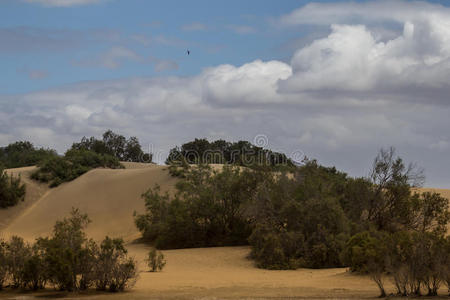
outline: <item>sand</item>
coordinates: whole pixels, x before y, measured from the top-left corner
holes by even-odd
[[[139,261],[140,277],[135,286],[130,292],[119,294],[105,294],[91,293],[80,295],[67,295],[72,298],[101,299],[266,299],[302,298],[307,299],[350,299],[375,298],[378,294],[377,287],[366,277],[351,274],[344,268],[316,270],[302,269],[292,271],[270,271],[256,268],[248,257],[249,247],[222,247],[163,251],[168,263],[163,272],[153,273],[148,272],[143,259],[150,248],[146,245],[133,242],[140,235],[134,225],[133,211],[143,212],[144,205],[141,194],[157,183],[163,191],[173,192],[177,180],[168,174],[167,167],[150,164],[125,163],[126,169],[121,170],[101,169],[92,170],[73,181],[52,189],[32,181],[27,177],[33,168],[12,169],[7,172],[22,175],[23,180],[27,183],[27,196],[25,201],[16,207],[0,211],[0,229],[3,236],[19,235],[31,241],[38,236],[49,235],[56,220],[66,216],[74,206],[89,214],[92,221],[87,230],[88,236],[98,240],[106,235],[125,238],[129,253]],[[55,297],[55,292],[45,291],[20,295],[21,298],[50,296]],[[0,298],[16,298],[16,294],[1,292]],[[434,190],[449,198],[450,190]],[[388,290],[393,290],[392,286],[388,283]]]

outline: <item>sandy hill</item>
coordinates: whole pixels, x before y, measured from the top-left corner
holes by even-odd
[[[15,234],[32,241],[35,237],[49,235],[56,220],[68,215],[72,207],[77,207],[88,214],[92,221],[87,230],[88,235],[96,239],[101,239],[106,235],[125,238],[128,242],[129,253],[139,261],[141,273],[135,288],[131,293],[83,296],[86,299],[222,299],[243,299],[280,298],[349,299],[374,298],[378,293],[376,286],[366,277],[349,274],[345,268],[338,269],[274,271],[257,269],[248,258],[249,247],[224,247],[201,249],[170,250],[164,251],[168,264],[162,273],[147,273],[144,259],[149,249],[147,245],[131,243],[139,234],[133,223],[133,211],[143,211],[144,205],[141,194],[156,184],[161,186],[162,191],[173,191],[176,180],[169,175],[167,167],[150,164],[125,163],[126,169],[115,170],[107,169],[95,169],[70,182],[53,189],[29,179],[33,167],[7,170],[10,174],[21,175],[27,186],[26,200],[15,207],[0,211],[0,231],[5,238]],[[450,199],[450,190],[436,189],[422,189],[426,191],[435,191]]]
[[[88,235],[95,239],[102,239],[106,235],[128,239],[137,237],[138,232],[134,224],[133,217],[133,211],[142,211],[144,207],[144,202],[141,197],[142,193],[156,184],[160,185],[162,191],[172,190],[177,180],[168,175],[167,167],[150,164],[125,163],[127,169],[98,169],[92,170],[73,181],[47,191],[41,190],[34,183],[22,176],[36,195],[38,189],[42,197],[38,199],[30,194],[31,202],[16,210],[22,209],[21,214],[12,220],[3,230],[3,236],[19,235],[27,239],[33,239],[38,236],[49,235],[56,220],[68,215],[73,206],[88,214],[92,221],[87,230]],[[14,169],[12,173],[18,173]]]

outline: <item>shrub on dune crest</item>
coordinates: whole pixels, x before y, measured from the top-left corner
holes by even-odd
[[[25,186],[26,185],[22,184],[20,176],[16,177],[7,174],[5,170],[0,166],[0,208],[4,208],[8,207],[13,206],[19,203],[19,201],[23,201],[26,193]]]
[[[64,182],[71,181],[92,169],[101,167],[106,168],[123,168],[116,157],[106,154],[99,154],[95,152],[87,150],[72,150],[67,151],[63,157],[53,157],[38,164],[39,169],[32,173],[31,177],[36,180],[49,183],[51,187],[55,187]]]

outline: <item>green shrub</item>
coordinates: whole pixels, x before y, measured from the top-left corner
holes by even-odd
[[[127,252],[122,239],[113,239],[106,237],[102,242],[99,249],[95,252],[95,263],[93,267],[94,269],[92,278],[95,283],[96,290],[108,290],[112,292],[122,291],[127,288],[131,287],[134,283],[137,275],[137,271],[136,262],[132,259],[127,257]]]
[[[222,140],[218,140],[211,142],[205,139],[195,139],[195,140],[184,144],[180,147],[172,148],[166,160],[166,165],[179,164],[183,161],[189,164],[230,164],[249,167],[266,166],[276,169],[285,167],[288,169],[294,168],[294,163],[284,154],[276,152],[256,146],[247,141],[229,142]]]
[[[145,240],[154,243],[156,247],[164,249],[171,248],[203,247],[212,246],[239,245],[246,244],[251,230],[250,221],[245,215],[245,202],[249,200],[257,181],[253,171],[242,170],[238,167],[224,166],[222,170],[214,170],[207,166],[199,165],[199,166],[188,169],[183,180],[177,184],[177,194],[172,197],[167,194],[161,194],[158,187],[149,190],[143,194],[146,208],[146,214],[135,216],[135,222],[138,228],[142,233]]]
[[[111,292],[118,292],[132,287],[136,280],[137,276],[137,264],[135,260],[127,257],[127,252],[122,239],[113,239],[106,237],[99,246],[92,240],[87,240],[84,230],[90,221],[87,215],[81,213],[78,209],[73,209],[70,217],[57,222],[54,227],[53,236],[49,238],[42,238],[38,239],[37,244],[40,250],[39,254],[42,264],[45,268],[46,277],[50,283],[60,290],[72,291],[79,290],[85,290],[93,286],[100,290],[107,290]]]
[[[152,162],[152,153],[144,153],[138,139],[135,137],[131,137],[127,139],[123,136],[115,133],[108,129],[103,135],[102,141],[93,137],[88,138],[84,136],[81,141],[72,145],[72,150],[86,150],[94,152],[98,154],[112,156],[121,161],[127,161],[148,163]]]
[[[7,245],[1,238],[0,240],[0,291],[2,290],[5,283],[7,279],[8,274],[8,270],[7,251]]]
[[[35,165],[40,162],[44,160],[48,159],[57,155],[56,151],[50,149],[46,149],[42,148],[38,149],[33,146],[33,144],[27,141],[21,141],[10,144],[5,147],[0,147],[0,164],[2,164],[7,168],[16,168]]]
[[[53,157],[40,163],[37,170],[31,174],[31,178],[40,181],[49,183],[50,187],[55,187],[61,184],[61,183],[73,180],[92,169],[101,167],[108,168],[123,168],[118,160],[118,159],[110,155],[104,154],[99,154],[95,152],[87,150],[76,150],[72,149],[72,150],[67,151],[64,157]]]
[[[148,256],[146,260],[147,264],[150,269],[150,272],[156,272],[160,271],[165,267],[166,263],[166,261],[162,252],[157,250],[156,249],[152,247],[148,254]]]
[[[15,177],[11,175],[8,175],[0,165],[0,208],[4,208],[16,205],[19,201],[23,201],[25,197],[26,190],[25,188],[25,184],[22,185],[20,175],[19,177]]]

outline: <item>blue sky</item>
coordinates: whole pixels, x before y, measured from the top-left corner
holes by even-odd
[[[294,157],[311,157],[326,165],[333,165],[356,176],[367,175],[373,158],[381,147],[394,146],[407,161],[414,161],[425,168],[429,186],[450,187],[450,149],[450,99],[450,10],[448,1],[373,0],[367,1],[277,1],[257,0],[235,1],[65,0],[0,0],[0,146],[19,140],[29,140],[39,146],[51,147],[62,153],[83,136],[99,136],[108,128],[125,135],[137,136],[143,145],[155,154],[158,162],[163,162],[170,148],[196,138],[255,141],[261,134],[267,138],[267,147]]]
[[[286,0],[282,1],[183,1],[111,0],[96,4],[65,7],[51,7],[36,3],[6,0],[0,3],[0,27],[4,30],[17,30],[16,34],[33,35],[37,41],[33,44],[8,48],[4,46],[0,48],[0,61],[3,71],[0,76],[0,93],[21,93],[84,80],[123,78],[132,76],[189,75],[199,73],[203,68],[225,63],[238,65],[258,58],[265,60],[275,59],[284,60],[290,59],[293,51],[289,46],[289,42],[308,34],[308,27],[301,31],[282,30],[272,25],[274,18],[287,13],[307,2]],[[136,61],[124,58],[119,67],[103,66],[94,62],[107,53],[112,47],[126,48],[141,56],[143,61]],[[151,59],[172,61],[177,68],[168,66],[157,72]],[[192,55],[187,57],[184,52],[189,48]],[[51,39],[47,46],[44,39]]]

